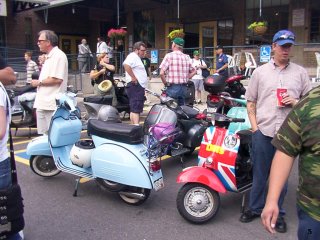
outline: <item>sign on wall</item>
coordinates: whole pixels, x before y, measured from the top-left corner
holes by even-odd
[[[261,46],[260,49],[260,62],[269,62],[271,58],[271,46],[269,45],[263,45],[265,46]]]
[[[0,16],[7,16],[7,13],[6,0],[0,0]]]
[[[150,53],[151,57],[151,63],[153,64],[157,64],[158,62],[158,50],[151,50],[151,55]]]
[[[295,9],[293,10],[292,11],[292,25],[293,27],[304,26],[305,24],[305,9]]]

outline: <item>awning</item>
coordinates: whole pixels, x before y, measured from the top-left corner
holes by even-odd
[[[37,8],[33,10],[41,10],[46,9],[54,7],[57,7],[65,5],[74,3],[84,1],[82,0],[15,0],[16,2],[33,3],[37,4],[41,4],[41,7],[37,6]]]

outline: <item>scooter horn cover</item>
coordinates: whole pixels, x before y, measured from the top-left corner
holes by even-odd
[[[101,92],[105,93],[109,91],[110,91],[110,90],[112,86],[112,82],[109,80],[106,80],[102,81],[98,86],[98,88]]]

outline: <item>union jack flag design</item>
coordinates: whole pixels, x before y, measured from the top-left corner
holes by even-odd
[[[239,137],[233,132],[223,128],[218,128],[211,126],[205,131],[200,147],[198,157],[198,166],[204,166],[207,159],[213,163],[209,167],[213,170],[220,180],[229,191],[237,191],[235,173],[235,164],[238,151],[240,143]],[[208,163],[206,166],[208,167]]]

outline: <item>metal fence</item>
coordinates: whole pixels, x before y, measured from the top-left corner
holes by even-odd
[[[308,44],[298,44],[293,48],[292,55],[290,59],[294,62],[306,68],[311,78],[320,78],[320,59],[316,57],[316,52],[320,52],[320,43],[312,43]],[[17,72],[19,73],[18,77],[18,81],[21,82],[25,81],[26,77],[26,63],[24,59],[24,53],[31,50],[5,47],[0,47],[0,53],[8,64]],[[246,56],[250,53],[252,56],[257,66],[263,64],[260,60],[260,46],[254,45],[246,45],[242,46],[225,46],[223,52],[231,56],[237,56],[238,67],[241,71],[246,69],[248,60]],[[82,75],[78,68],[78,54],[66,54],[69,62],[69,81],[75,85],[78,90],[82,90]],[[198,48],[185,48],[184,53],[188,54],[192,57],[195,50],[199,51],[209,67],[214,70],[215,66],[216,55],[213,47],[208,47],[202,48],[196,47]],[[122,64],[125,58],[130,52],[113,52],[112,57],[110,60],[116,67],[116,74],[123,75],[124,71]],[[166,54],[172,50],[169,49],[148,49],[151,50],[157,50],[158,54],[156,63],[151,63],[151,68],[155,75],[159,74],[159,66]],[[95,55],[92,57],[88,58],[89,66],[86,70],[87,74],[93,68],[96,63]],[[32,50],[33,54],[32,59],[37,62],[37,59],[41,52]]]

